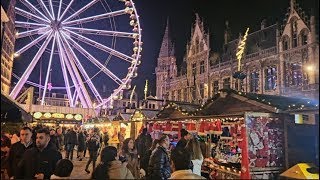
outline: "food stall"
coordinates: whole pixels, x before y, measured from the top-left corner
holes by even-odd
[[[203,164],[203,172],[210,174],[210,179],[254,179],[277,178],[282,171],[286,168],[286,159],[289,158],[286,153],[287,143],[287,130],[284,128],[285,122],[292,120],[292,116],[285,112],[289,108],[296,107],[301,108],[305,108],[313,104],[304,99],[239,92],[232,90],[222,90],[205,104],[195,109],[195,111],[184,111],[177,105],[170,103],[160,111],[157,118],[152,120],[145,120],[149,125],[150,133],[159,134],[166,132],[179,135],[180,129],[184,128],[191,132],[199,135],[205,137],[207,147],[205,151],[205,160]],[[152,137],[157,139],[157,136]]]

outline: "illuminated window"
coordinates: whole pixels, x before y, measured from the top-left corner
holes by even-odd
[[[259,72],[252,72],[250,75],[250,92],[258,92],[259,90]]]
[[[286,63],[285,66],[286,74],[285,74],[286,79],[286,83],[285,83],[287,87],[294,86],[301,86],[303,83],[303,79],[304,79],[302,71],[302,65],[297,63]]]
[[[265,90],[275,90],[277,86],[277,71],[276,67],[270,67],[266,69],[265,70]]]

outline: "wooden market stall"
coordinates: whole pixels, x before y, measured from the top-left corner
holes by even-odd
[[[159,134],[167,132],[174,134],[175,132],[179,133],[181,128],[185,128],[189,131],[199,135],[205,136],[207,142],[206,157],[203,170],[209,172],[212,178],[223,179],[246,179],[250,178],[255,179],[275,178],[286,169],[287,149],[287,131],[285,128],[285,122],[293,120],[292,116],[285,111],[295,108],[305,108],[316,105],[306,99],[256,94],[239,92],[232,90],[222,90],[204,105],[199,107],[188,105],[194,108],[187,111],[176,104],[170,103],[160,111],[156,119],[145,121],[151,125],[149,129],[152,133]]]

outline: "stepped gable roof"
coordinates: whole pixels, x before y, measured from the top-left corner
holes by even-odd
[[[276,46],[276,37],[277,23],[272,25],[264,28],[254,32],[253,33],[250,29],[249,32],[246,42],[245,55],[247,55],[261,51]],[[239,38],[229,42],[225,45],[224,46],[224,52],[222,55],[222,62],[228,61],[228,60],[232,59],[236,59],[236,54],[239,41]],[[242,38],[243,36],[244,32],[243,34],[242,32]]]
[[[199,115],[210,115],[231,114],[248,111],[263,112],[271,112],[276,113],[292,111],[301,110],[315,109],[319,109],[319,102],[320,101],[306,98],[290,97],[271,95],[260,94],[252,93],[246,93],[233,90],[229,89],[221,89],[220,92],[210,99],[207,102],[201,109],[194,114]]]

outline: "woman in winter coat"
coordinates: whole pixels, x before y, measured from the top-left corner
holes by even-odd
[[[131,172],[130,171],[126,166],[125,164],[118,160],[118,155],[117,150],[115,147],[111,146],[106,146],[101,152],[101,161],[92,174],[91,180],[92,179],[102,180],[115,179],[134,179]]]
[[[193,173],[198,175],[201,176],[201,168],[203,160],[204,159],[202,153],[200,146],[200,142],[195,138],[192,139],[188,141],[190,142],[187,143],[186,148],[191,154],[191,160],[193,164]]]
[[[152,143],[152,144],[151,148],[147,150],[146,154],[144,156],[141,160],[143,162],[139,163],[141,164],[141,168],[144,169],[145,173],[146,171],[146,177],[148,177],[148,167],[150,158],[152,153],[159,145],[159,139],[154,139]]]
[[[86,138],[85,134],[84,134],[82,129],[79,130],[78,139],[78,149],[79,157],[79,161],[82,161],[84,154],[85,153],[83,153],[86,148]]]
[[[140,177],[140,171],[138,155],[136,148],[134,146],[134,140],[130,138],[126,138],[123,143],[121,155],[125,157],[127,161],[127,167],[131,172],[135,179],[139,179]]]

